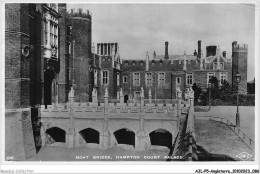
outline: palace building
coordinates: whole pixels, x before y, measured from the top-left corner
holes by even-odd
[[[220,87],[225,80],[235,87],[234,77],[238,71],[241,74],[242,78],[240,87],[239,88],[240,93],[246,93],[247,89],[246,85],[247,83],[247,45],[243,44],[232,43],[232,57],[226,57],[226,51],[221,52],[218,46],[207,46],[206,48],[207,52],[205,58],[201,50],[201,42],[199,39],[198,44],[198,52],[195,50],[193,54],[187,54],[185,51],[183,55],[169,55],[168,50],[168,42],[165,42],[165,55],[156,55],[155,50],[152,56],[147,53],[146,58],[138,60],[125,60],[121,59],[119,54],[111,53],[109,44],[102,43],[97,44],[98,50],[95,59],[93,67],[95,67],[95,76],[94,76],[96,88],[99,98],[103,97],[103,92],[106,87],[111,91],[113,91],[112,99],[120,99],[119,92],[122,90],[125,102],[132,99],[138,99],[140,96],[141,87],[144,89],[144,96],[147,100],[151,94],[153,99],[175,99],[177,94],[176,95],[177,89],[181,89],[183,91],[195,83],[203,89],[208,88],[209,81],[212,76],[217,77]]]

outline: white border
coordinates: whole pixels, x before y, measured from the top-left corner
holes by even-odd
[[[177,173],[185,173],[190,172],[194,173],[196,169],[220,169],[224,170],[241,169],[259,169],[259,147],[256,145],[259,145],[259,107],[255,107],[255,119],[256,139],[255,137],[256,148],[255,152],[256,156],[254,162],[227,162],[207,162],[203,163],[199,162],[86,162],[15,162],[8,162],[4,161],[4,155],[1,156],[1,170],[11,170],[12,173],[24,172],[20,170],[33,170],[33,173],[105,173]],[[96,1],[92,0],[84,1],[62,1],[58,0],[54,1],[47,0],[45,1],[37,1],[37,3],[55,2],[74,3],[87,3],[91,4],[95,3],[106,4],[127,3],[144,4],[148,3],[153,4],[159,3],[163,4],[168,3],[175,4],[179,3],[184,4],[191,4],[195,3],[199,4],[208,3],[214,4],[215,3],[255,3],[256,7],[255,16],[255,65],[256,89],[256,101],[255,106],[259,106],[259,66],[260,68],[259,59],[259,14],[260,16],[259,10],[260,4],[259,0],[248,1],[234,0],[224,1],[226,0],[220,0],[212,2],[206,1],[187,1],[175,0],[175,2],[167,1],[152,1],[144,0],[141,2],[137,0],[131,1],[125,1],[115,0],[108,2],[101,0]],[[1,82],[4,80],[4,56],[5,46],[4,42],[5,38],[4,29],[5,12],[4,3],[36,3],[32,0],[24,1],[5,0],[4,2],[1,2],[1,30],[2,32],[1,37],[3,42],[1,42],[1,62],[0,66]],[[0,100],[1,104],[1,109],[2,135],[5,129],[4,120],[4,83],[1,83],[0,88],[2,96]],[[4,152],[4,143],[5,137],[1,135],[1,152]],[[61,165],[63,166],[56,166]]]

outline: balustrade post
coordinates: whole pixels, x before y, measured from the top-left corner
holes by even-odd
[[[67,138],[69,138],[65,141],[67,141],[68,148],[73,148],[74,146],[75,131],[74,118],[74,90],[72,86],[71,89],[69,93],[69,98],[70,108],[69,112],[70,118],[70,126],[67,133]]]
[[[144,128],[144,115],[145,117],[144,112],[144,91],[142,87],[141,89],[141,95],[140,93],[141,101],[140,111],[139,120],[139,130],[136,135],[135,148],[136,150],[143,151],[147,150],[150,146],[149,141],[149,137],[145,131]]]
[[[193,92],[192,87],[190,87],[189,96],[190,103],[190,107],[194,112],[194,90]]]
[[[109,149],[111,144],[111,137],[110,133],[108,129],[108,106],[109,108],[108,101],[108,91],[106,87],[104,98],[104,116],[103,129],[100,135],[100,147],[103,149]]]
[[[183,91],[179,90],[177,92],[177,130],[179,130],[179,125],[180,127],[179,123],[179,121],[181,114],[181,104],[182,96],[182,92]]]
[[[149,104],[153,103],[152,102],[152,98],[151,89],[149,89],[149,95],[148,93],[149,99]]]
[[[92,94],[92,103],[97,103],[98,102],[97,99],[97,91],[94,87],[93,89]]]
[[[46,130],[45,125],[41,125],[41,131],[40,129],[41,139],[41,143],[42,141],[41,146],[46,146],[46,131],[45,133]]]
[[[124,100],[122,88],[121,87],[120,94],[120,103],[123,104],[124,102]]]

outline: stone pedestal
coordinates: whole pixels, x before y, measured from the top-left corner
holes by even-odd
[[[124,102],[124,97],[120,95],[120,103],[123,104]]]
[[[110,132],[106,130],[107,131],[102,131],[100,135],[100,147],[103,149],[109,149],[111,144],[111,136]]]
[[[144,105],[144,97],[141,97],[141,101],[140,101],[142,108]]]
[[[80,135],[78,131],[77,129],[75,132],[75,140],[74,138],[75,143],[74,141],[75,147],[79,147],[79,140],[80,136],[79,138]]]
[[[74,140],[75,134],[73,130],[71,129],[69,129],[68,134],[67,132],[66,139],[67,147],[70,148],[74,148]]]
[[[40,131],[41,135],[40,134],[41,138],[41,146],[46,146],[46,135],[45,130],[46,132],[45,125],[42,125],[41,128],[41,133]]]
[[[150,88],[148,94],[149,100],[149,104],[152,104],[152,97],[151,90]]]
[[[21,161],[28,159],[36,155],[35,143],[34,141],[32,125],[31,120],[31,113],[29,108],[25,108],[23,109],[6,109],[5,112],[5,160],[9,160],[7,157],[11,157],[15,158],[10,160]]]
[[[138,131],[135,138],[135,149],[139,151],[143,151],[148,150],[150,146],[149,135],[144,131]]]

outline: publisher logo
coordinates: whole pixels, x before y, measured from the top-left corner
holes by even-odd
[[[243,152],[235,156],[238,158],[244,161],[245,161],[251,158],[253,155],[250,154],[246,152]]]

